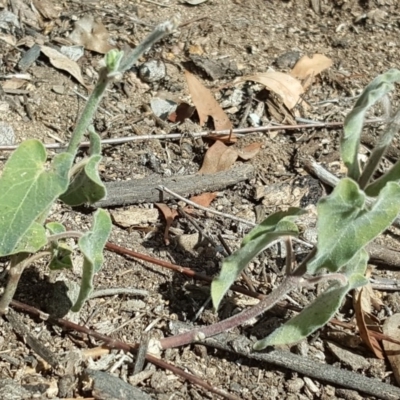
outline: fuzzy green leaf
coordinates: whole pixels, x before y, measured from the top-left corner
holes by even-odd
[[[78,240],[79,247],[84,256],[83,270],[79,296],[71,310],[75,312],[79,311],[83,305],[85,301],[89,296],[93,289],[93,282],[94,274],[100,270],[104,260],[103,253],[104,248],[110,234],[112,225],[111,219],[108,213],[105,210],[99,209],[94,213],[94,221],[92,230],[84,234],[85,235]]]
[[[248,233],[242,241],[241,248],[223,261],[221,271],[218,277],[213,280],[211,287],[211,295],[214,307],[217,309],[223,297],[240,274],[249,262],[261,252],[273,241],[283,236],[298,236],[298,229],[293,219],[302,213],[302,210],[295,208],[290,208],[288,211],[275,213],[270,216]]]
[[[63,224],[56,221],[53,221],[46,224],[46,228],[50,233],[51,235],[58,234],[66,232],[66,229],[64,225]]]
[[[90,132],[91,151],[90,155],[82,167],[72,176],[70,185],[67,191],[59,198],[70,206],[78,206],[86,203],[93,204],[106,196],[106,189],[99,176],[98,167],[102,157],[100,154],[101,148],[101,139],[93,130],[89,130]]]
[[[360,250],[347,265],[347,270],[352,271],[348,276],[348,281],[346,285],[340,286],[336,283],[327,290],[312,303],[296,316],[277,329],[267,337],[257,342],[254,346],[254,350],[261,350],[269,346],[291,344],[295,343],[305,338],[326,324],[333,317],[340,307],[344,298],[349,291],[357,287],[365,285],[369,282],[363,275],[367,266],[368,254],[365,250]]]
[[[385,186],[389,182],[400,181],[400,160],[398,160],[395,165],[392,166],[386,173],[366,187],[365,191],[368,196],[374,197],[378,196],[380,192]]]
[[[348,169],[348,176],[358,182],[360,175],[360,169],[358,161],[358,155],[360,143],[360,138],[366,111],[380,99],[393,89],[393,82],[400,82],[400,70],[392,69],[380,75],[376,78],[366,87],[356,103],[352,111],[346,117],[344,125],[344,134],[341,143],[341,157]]]
[[[68,187],[68,175],[73,159],[70,154],[64,153],[55,156],[50,166],[46,165],[47,157],[45,148],[39,140],[27,140],[20,145],[10,157],[5,166],[0,181],[0,256],[10,255],[20,252],[34,252],[44,245],[44,229],[33,225],[35,222]]]
[[[317,252],[314,258],[307,264],[307,273],[314,274],[323,268],[327,268],[330,272],[335,272],[350,261],[355,254],[372,240],[389,227],[400,211],[400,185],[394,182],[388,183],[380,193],[372,207],[368,209],[365,204],[366,197],[353,180],[346,178],[341,180],[332,193],[327,197],[318,202],[318,220],[317,224],[318,236]]]
[[[51,255],[51,259],[48,265],[50,270],[55,270],[70,269],[73,267],[72,256],[73,251],[69,246],[62,242],[58,241],[52,241],[50,244]],[[46,224],[46,227],[52,235],[66,232],[66,229],[64,225],[58,222],[50,222]]]

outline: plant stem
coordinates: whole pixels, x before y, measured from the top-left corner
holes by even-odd
[[[386,130],[378,141],[370,155],[368,160],[360,177],[358,181],[360,187],[363,191],[365,189],[370,181],[387,149],[390,145],[392,143],[393,139],[398,132],[400,128],[400,108],[395,115],[389,123]]]
[[[178,27],[179,23],[178,19],[175,18],[170,21],[167,21],[156,26],[154,30],[134,49],[124,56],[121,62],[118,73],[122,73],[133,67],[144,52],[150,48],[158,41]]]
[[[63,239],[74,238],[80,238],[84,235],[82,232],[76,231],[66,231],[68,232],[63,232],[56,234],[48,236],[48,242],[52,242]]]
[[[94,115],[98,107],[108,85],[112,79],[107,76],[108,72],[107,68],[105,67],[100,70],[99,79],[94,89],[87,102],[79,120],[74,130],[70,141],[67,150],[68,153],[75,155],[82,139],[88,127],[91,123]]]
[[[52,254],[48,251],[42,251],[31,256],[27,257],[26,253],[22,253],[11,257],[11,264],[9,274],[9,279],[4,292],[0,300],[0,315],[6,314],[8,310],[8,307],[14,296],[21,276],[25,268],[34,261],[39,259],[47,255]]]
[[[111,73],[110,72],[107,67],[102,68],[99,75],[99,79],[93,91],[88,100],[80,118],[75,128],[66,152],[75,155],[78,148],[87,129],[91,123],[94,115],[106,90],[108,85],[117,77],[130,68],[137,62],[138,58],[156,42],[169,33],[179,25],[176,20],[165,22],[157,26],[151,34],[146,38],[122,60],[118,70]]]
[[[287,294],[294,289],[302,285],[304,278],[297,276],[290,276],[285,278],[278,288],[276,289],[264,299],[254,306],[245,310],[238,314],[210,326],[196,328],[178,335],[162,339],[160,342],[162,349],[176,347],[192,343],[192,342],[202,340],[208,337],[216,335],[231,329],[240,325],[251,319],[256,317],[272,307],[282,299]]]

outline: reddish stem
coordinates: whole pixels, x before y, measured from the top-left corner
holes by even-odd
[[[185,345],[196,341],[205,339],[207,337],[213,336],[224,332],[240,325],[251,319],[256,317],[272,307],[276,304],[288,293],[295,288],[299,287],[300,281],[304,278],[297,276],[290,276],[285,278],[283,282],[275,290],[253,307],[246,309],[240,313],[212,325],[203,327],[196,328],[178,335],[161,339],[160,343],[163,349]]]

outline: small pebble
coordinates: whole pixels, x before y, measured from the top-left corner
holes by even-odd
[[[151,60],[142,64],[139,69],[139,76],[142,81],[149,83],[155,82],[165,78],[166,74],[166,69],[165,65],[162,61],[158,60]]]

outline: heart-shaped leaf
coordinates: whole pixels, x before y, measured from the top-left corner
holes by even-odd
[[[91,150],[90,155],[81,165],[81,166],[73,175],[67,191],[60,197],[62,201],[71,206],[78,206],[86,203],[93,204],[106,196],[106,189],[99,175],[98,166],[102,158],[100,154],[101,148],[101,139],[93,130],[89,129],[90,135]]]
[[[35,222],[68,187],[68,174],[74,157],[67,153],[57,154],[50,166],[46,165],[47,157],[45,147],[37,140],[27,140],[16,149],[7,162],[0,180],[0,256],[10,255],[19,252],[35,252],[46,243],[45,232],[44,228],[34,225]]]

